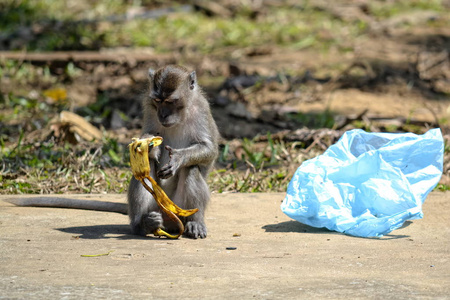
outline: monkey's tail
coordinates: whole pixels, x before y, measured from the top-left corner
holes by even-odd
[[[47,207],[60,208],[79,209],[112,212],[128,215],[128,205],[124,203],[109,202],[93,200],[83,200],[66,198],[58,197],[33,197],[31,198],[11,198],[4,200],[17,206],[30,207]]]

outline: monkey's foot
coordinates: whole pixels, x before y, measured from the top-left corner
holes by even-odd
[[[195,221],[188,221],[185,226],[185,230],[184,235],[187,237],[195,239],[200,238],[206,238],[207,234],[207,229],[206,224]]]
[[[160,212],[153,211],[149,213],[145,215],[144,215],[141,221],[141,225],[146,234],[153,234],[156,230],[160,228],[164,228],[163,223],[163,218]]]

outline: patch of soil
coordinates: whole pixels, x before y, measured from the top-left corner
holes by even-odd
[[[95,125],[102,126],[113,135],[119,130],[123,139],[123,128],[135,132],[139,127],[141,115],[140,102],[145,95],[147,68],[156,68],[169,63],[190,62],[182,64],[197,71],[200,83],[204,88],[211,102],[212,108],[223,137],[229,139],[247,137],[305,127],[326,127],[335,120],[350,119],[363,114],[366,127],[373,126],[371,119],[379,118],[421,122],[427,127],[441,126],[447,134],[447,120],[450,116],[450,70],[449,66],[450,32],[448,28],[423,26],[429,19],[436,18],[436,13],[420,12],[411,17],[402,15],[378,22],[370,13],[364,3],[351,4],[338,2],[331,5],[317,1],[317,9],[329,10],[335,18],[362,20],[369,24],[368,33],[349,42],[349,47],[354,50],[344,53],[333,48],[326,52],[319,52],[306,49],[298,51],[268,46],[258,48],[252,47],[236,51],[233,63],[219,54],[207,57],[191,54],[184,56],[150,54],[138,51],[111,50],[106,52],[62,52],[43,54],[33,54],[1,53],[2,58],[14,58],[40,65],[48,65],[52,73],[61,75],[73,110],[83,115],[85,106],[94,103],[103,106],[98,111],[108,111],[103,118],[92,120]],[[72,79],[64,78],[64,68],[70,63],[80,69],[82,73]],[[17,84],[2,77],[2,93],[8,93],[18,88]],[[102,97],[110,100],[101,104]]]

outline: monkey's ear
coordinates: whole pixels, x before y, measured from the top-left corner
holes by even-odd
[[[194,71],[189,74],[189,87],[192,91],[195,87],[197,82],[196,72]]]

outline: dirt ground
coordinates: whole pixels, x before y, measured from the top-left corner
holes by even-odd
[[[140,103],[146,89],[148,68],[157,68],[170,63],[177,63],[197,71],[200,83],[210,100],[215,118],[223,137],[227,139],[247,137],[304,127],[314,128],[327,127],[325,123],[314,123],[314,118],[320,118],[327,110],[335,119],[359,116],[362,126],[374,131],[385,130],[388,125],[395,125],[389,130],[412,131],[401,127],[410,122],[424,128],[442,126],[446,135],[450,113],[450,58],[448,52],[450,48],[450,30],[446,27],[425,25],[432,19],[447,19],[448,16],[421,10],[412,16],[399,15],[379,22],[372,20],[366,34],[348,41],[351,51],[343,52],[333,48],[320,51],[308,49],[298,50],[267,45],[263,47],[250,47],[242,49],[227,49],[226,54],[217,52],[206,55],[191,53],[148,54],[143,50],[108,49],[97,52],[79,52],[21,53],[1,52],[0,58],[9,58],[32,63],[38,66],[47,64],[53,74],[62,74],[69,63],[76,67],[76,76],[69,78],[60,75],[70,101],[70,109],[81,113],[80,108],[96,102],[101,95],[109,97],[107,105],[99,111],[113,111],[107,117],[94,125],[103,126],[109,134],[127,141],[139,130],[141,114]],[[45,84],[29,82],[25,84],[0,77],[3,94],[15,91],[53,88]],[[294,122],[287,114],[300,114],[312,116],[308,119],[301,118]],[[120,113],[126,114],[127,118],[121,120]],[[335,5],[340,9],[346,6]],[[344,18],[338,13],[337,18]]]
[[[267,118],[267,114],[261,114],[261,110],[273,110],[280,113],[288,111],[315,115],[328,111],[335,116],[355,116],[364,112],[366,126],[376,123],[376,119],[385,119],[386,124],[403,124],[408,120],[419,121],[435,126],[447,127],[447,121],[450,116],[450,101],[448,88],[450,80],[450,62],[448,54],[450,30],[442,28],[421,28],[420,17],[407,28],[393,28],[352,41],[355,51],[344,54],[331,51],[323,53],[306,50],[294,51],[275,49],[268,55],[240,58],[238,66],[247,74],[253,73],[274,76],[282,70],[303,71],[304,75],[299,77],[303,82],[303,89],[295,90],[295,84],[279,85],[269,84],[253,97],[247,97],[249,102],[247,108],[256,116]]]
[[[448,299],[450,292],[450,231],[449,227],[450,193],[432,192],[426,201],[424,207],[424,219],[416,220],[380,239],[357,238],[321,229],[312,228],[291,220],[281,212],[279,205],[285,194],[214,194],[207,214],[208,236],[205,240],[142,238],[130,235],[126,216],[120,214],[66,209],[16,207],[4,201],[14,195],[0,196],[0,211],[0,287],[2,299],[78,299],[82,298],[113,299],[250,299],[297,299],[301,298],[346,299]],[[73,195],[78,198],[124,202],[125,195]],[[91,257],[80,256],[106,254],[110,255]]]

